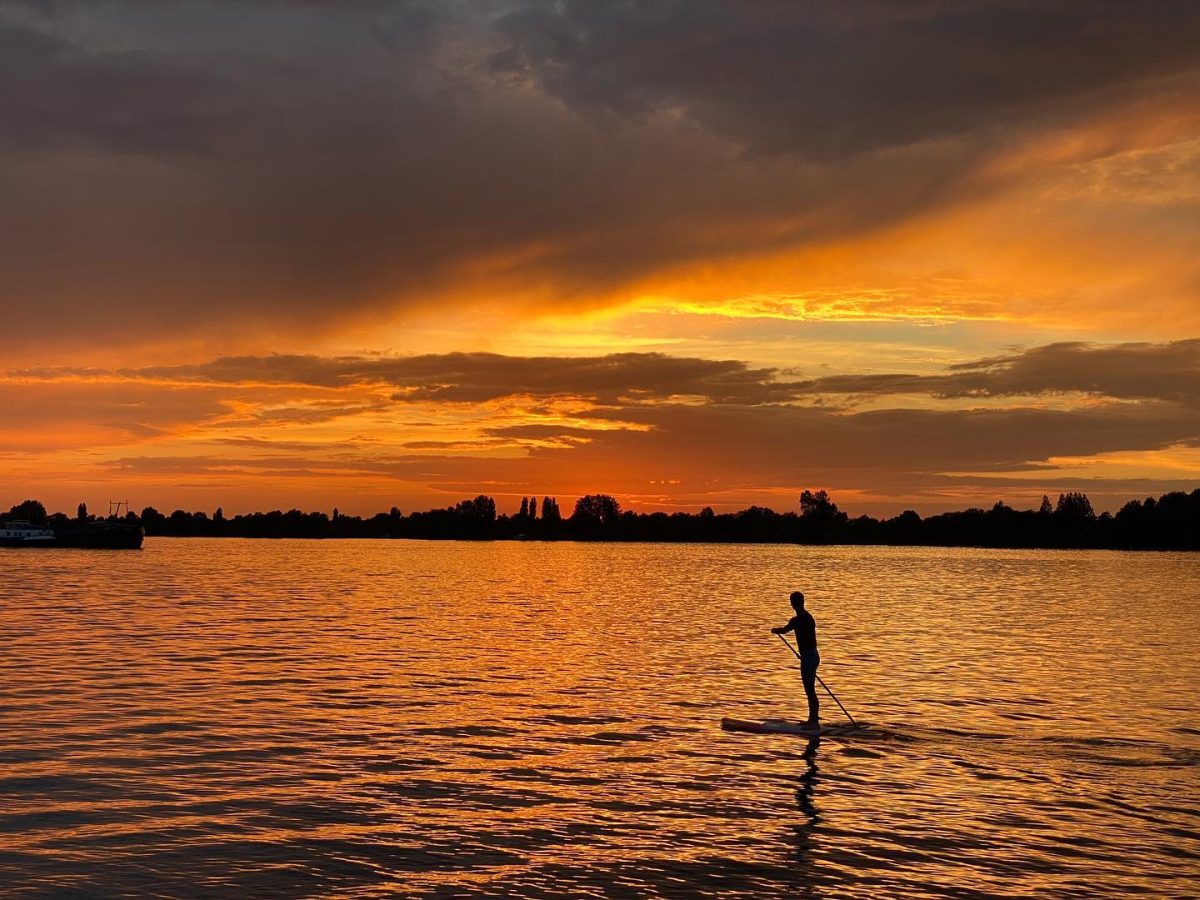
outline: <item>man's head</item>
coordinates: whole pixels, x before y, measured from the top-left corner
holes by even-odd
[[[803,593],[795,590],[790,596],[791,605],[798,612],[803,611],[805,599]]]

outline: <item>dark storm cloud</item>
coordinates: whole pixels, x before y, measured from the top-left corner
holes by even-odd
[[[296,333],[364,309],[400,306],[444,289],[485,258],[493,292],[521,286],[530,274],[552,278],[562,295],[601,293],[668,260],[727,250],[720,235],[704,235],[730,187],[709,188],[716,162],[662,134],[610,135],[525,92],[505,90],[479,77],[469,58],[441,60],[438,40],[405,42],[412,35],[372,6],[304,11],[329,23],[328,41],[317,50],[300,42],[301,22],[287,6],[199,5],[233,36],[246,20],[277,27],[269,55],[208,40],[178,38],[171,52],[88,46],[80,39],[20,26],[5,32],[13,62],[2,70],[5,166],[0,173],[0,228],[11,238],[0,245],[0,267],[11,274],[9,328],[19,338],[72,332],[169,335],[173,329],[218,331],[230,320]],[[147,7],[134,5],[121,41],[152,40],[156,33],[135,31]],[[691,212],[697,220],[661,230],[664,219]],[[754,206],[767,197],[764,176]],[[102,18],[117,4],[88,12]],[[468,49],[483,39],[466,35]]]
[[[9,378],[54,381],[65,377],[103,380],[114,376],[139,381],[185,382],[200,385],[290,385],[330,389],[369,386],[393,388],[392,401],[475,403],[517,396],[586,398],[602,404],[627,405],[692,396],[716,404],[756,405],[785,403],[827,394],[859,399],[890,395],[921,395],[939,398],[992,398],[1081,393],[1118,400],[1153,400],[1200,407],[1200,338],[1157,344],[1136,342],[1116,344],[1057,343],[950,366],[940,376],[893,373],[830,376],[802,381],[774,367],[753,368],[740,361],[668,356],[660,353],[620,353],[591,357],[521,357],[487,353],[426,354],[404,357],[285,355],[222,357],[207,363],[114,370],[46,367],[9,371]],[[318,414],[321,404],[313,404],[304,414]],[[350,404],[350,412],[368,409]]]
[[[1200,406],[1200,339],[1189,339],[1161,344],[1139,343],[1096,345],[1077,342],[1055,343],[1017,353],[950,366],[947,375],[927,376],[895,374],[833,376],[794,384],[793,389],[798,392],[875,395],[900,394],[928,394],[945,398],[968,397],[996,397],[1076,392],[1127,400],[1156,399]]]
[[[1196,7],[1171,5],[937,5],[858,4],[835,12],[826,4],[667,2],[655,4],[564,3],[111,3],[0,4],[0,271],[5,272],[5,324],[14,345],[207,335],[233,342],[261,328],[288,335],[469,290],[502,301],[532,288],[544,303],[598,302],[637,280],[698,259],[711,262],[873,228],[973,194],[986,142],[948,147],[922,140],[1041,120],[1051,108],[1094,111],[1123,91],[1194,65]],[[839,158],[866,149],[889,149],[887,165]],[[745,150],[779,150],[768,160]]]
[[[412,81],[431,64],[426,43],[432,40],[438,19],[426,2],[342,3],[339,10],[319,3],[240,4],[223,0],[194,4],[167,2],[151,7],[119,1],[103,4],[64,2],[47,7],[45,17],[5,17],[6,3],[0,2],[0,117],[0,148],[48,154],[94,152],[161,158],[218,154],[259,155],[283,162],[288,154],[333,151],[339,133],[349,142],[370,137],[370,117],[388,111],[421,128]],[[356,69],[346,56],[359,49],[370,51]],[[313,28],[326,23],[331,27],[314,42]],[[240,26],[249,32],[245,37],[222,32]],[[389,71],[376,74],[371,67],[384,61]]]
[[[939,393],[950,396],[978,393],[1008,395],[1058,391],[1078,391],[1123,399],[1157,398],[1195,404],[1200,403],[1200,339],[1187,339],[1164,344],[1135,343],[1101,346],[1075,342],[1053,344],[1020,353],[951,366],[955,374],[947,376],[948,383]]]
[[[212,384],[227,383],[297,384],[328,388],[376,384],[404,389],[392,398],[401,401],[480,402],[518,395],[587,397],[606,403],[658,400],[678,395],[697,396],[716,402],[753,404],[788,399],[792,394],[787,384],[774,381],[774,369],[754,369],[739,361],[673,357],[657,353],[621,353],[595,357],[517,357],[486,353],[448,353],[396,358],[343,357],[329,358],[310,355],[223,358],[204,364],[123,370],[120,374],[139,379],[187,381]]]
[[[521,4],[498,25],[512,43],[492,59],[496,70],[524,75],[576,107],[608,111],[623,118],[675,107],[755,148],[825,159],[963,133],[982,127],[1002,128],[1097,101],[1136,82],[1197,68],[1200,8],[1188,0],[1130,4],[1087,0],[1044,2],[813,3],[790,0],[668,0],[652,3],[597,3],[590,0],[547,0]]]
[[[820,473],[819,482],[841,472],[838,483],[883,481],[895,475],[1035,468],[1055,456],[1085,456],[1112,451],[1155,449],[1196,440],[1200,435],[1200,414],[1169,404],[1148,404],[1137,407],[1086,408],[1068,411],[1021,408],[998,410],[944,410],[898,409],[848,413],[806,407],[649,407],[641,410],[597,411],[589,415],[600,420],[634,421],[650,430],[606,430],[592,432],[590,443],[570,451],[575,462],[584,466],[606,456],[654,461],[666,468],[723,473],[723,478],[747,476],[775,484],[794,483],[799,473]],[[558,451],[534,450],[534,457]]]
[[[209,68],[182,63],[150,51],[94,53],[55,35],[26,27],[5,27],[0,20],[0,141],[0,150],[42,153],[96,151],[138,155],[193,154],[211,152],[214,142],[233,125],[239,110],[245,110],[246,99],[238,93],[236,83]]]

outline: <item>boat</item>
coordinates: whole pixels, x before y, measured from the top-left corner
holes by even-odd
[[[14,520],[0,523],[0,547],[42,547],[55,546],[57,542],[57,537],[54,531],[45,527],[35,525],[27,521]]]
[[[0,521],[0,547],[102,549],[140,549],[144,539],[144,530],[141,525],[119,520],[71,521],[52,528],[20,520]]]
[[[56,546],[66,548],[99,549],[141,549],[144,539],[144,529],[141,525],[118,519],[104,519],[96,521],[71,521],[55,528]]]

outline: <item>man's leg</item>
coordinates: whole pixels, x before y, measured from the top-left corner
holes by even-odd
[[[801,666],[802,680],[808,703],[808,723],[814,725],[819,723],[819,698],[815,689],[816,667]]]

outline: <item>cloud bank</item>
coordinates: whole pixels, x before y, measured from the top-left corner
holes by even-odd
[[[715,302],[741,292],[845,290],[853,274],[840,270],[830,286],[790,256],[999,201],[1022,185],[1078,180],[1078,165],[1166,147],[1158,166],[1178,184],[1198,181],[1178,166],[1195,138],[1200,16],[1192,3],[918,3],[732,3],[701,0],[619,5],[584,2],[440,3],[67,3],[0,4],[0,228],[6,326],[17,345],[203,338],[233,346],[280,335],[290,342],[354,323],[392,320],[406,310],[499,303],[514,315],[618,303],[648,293]],[[1182,211],[1177,191],[1150,204],[1141,192],[1134,227],[1124,206],[1094,215],[1089,233],[1075,236],[1056,213],[1059,239],[1087,245],[1092,274],[1177,304],[1196,296],[1183,249],[1148,239],[1142,253],[1169,253],[1183,280],[1161,285],[1148,274],[1119,278],[1092,245],[1099,240],[1131,241]],[[1003,314],[978,298],[939,296],[950,314]],[[1078,301],[1062,290],[1057,315],[1072,315]],[[774,264],[739,277],[740,267],[765,258]],[[1072,195],[1091,197],[1092,178]]]
[[[525,357],[458,353],[394,358],[297,356],[231,357],[203,363],[115,370],[55,368],[11,370],[0,383],[0,392],[25,399],[19,419],[9,427],[28,433],[44,423],[89,434],[100,455],[91,470],[111,477],[219,479],[364,480],[380,493],[387,489],[428,498],[485,487],[502,496],[537,490],[571,495],[600,489],[623,493],[635,502],[732,505],[765,498],[784,499],[805,486],[822,486],[887,502],[923,494],[957,498],[1008,492],[1022,496],[1089,477],[1063,460],[1096,460],[1112,454],[1177,454],[1174,472],[1143,478],[1108,472],[1092,488],[1111,492],[1124,483],[1166,490],[1200,472],[1200,340],[1161,344],[1049,345],[950,367],[943,375],[828,376],[817,380],[733,361],[625,353],[596,357]],[[65,405],[57,394],[78,398]]]

